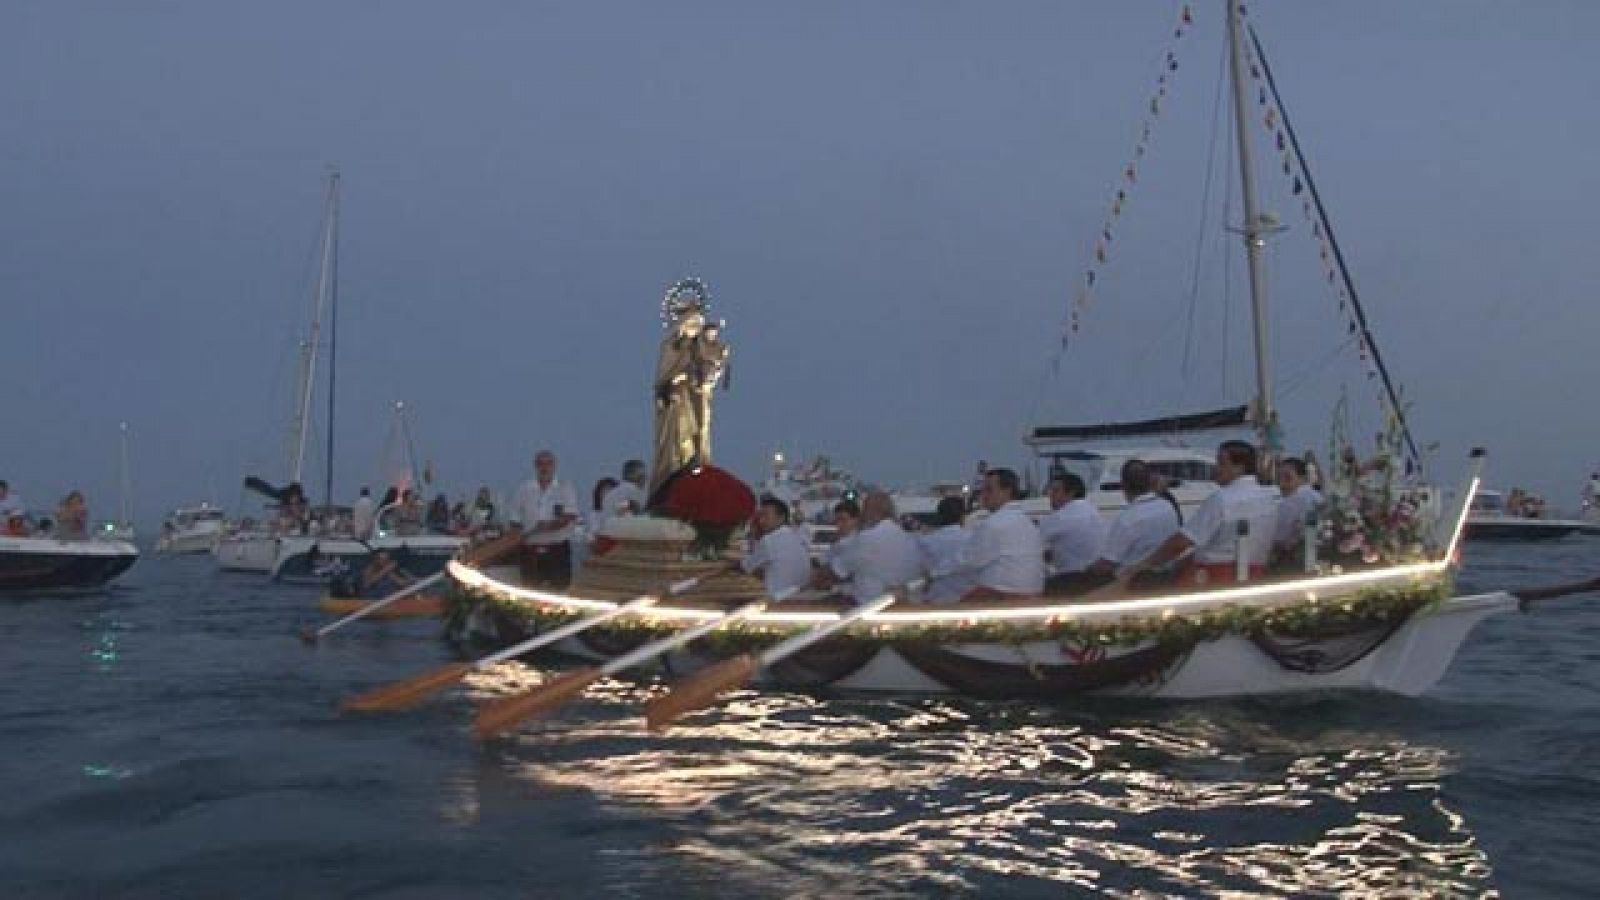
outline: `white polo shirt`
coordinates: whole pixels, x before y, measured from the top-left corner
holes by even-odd
[[[1119,573],[1153,553],[1180,528],[1177,512],[1165,498],[1155,493],[1147,493],[1135,498],[1121,512],[1114,521],[1109,531],[1102,557],[1116,565]]]
[[[1075,498],[1041,519],[1038,524],[1040,536],[1048,552],[1050,571],[1054,574],[1082,572],[1100,558],[1107,534],[1107,527],[1098,509],[1086,499]]]
[[[647,502],[643,489],[633,483],[625,481],[608,491],[603,499],[602,506],[606,520],[618,515],[643,513]]]
[[[851,594],[858,603],[870,602],[887,592],[922,577],[923,571],[921,552],[915,540],[895,522],[885,519],[870,527],[863,528],[835,553],[829,563],[835,575],[851,581]]]
[[[548,522],[556,519],[555,506],[562,506],[562,515],[580,516],[583,511],[578,505],[576,494],[572,486],[563,482],[558,478],[553,478],[547,487],[541,487],[535,477],[520,486],[510,507],[509,522],[530,529],[540,522]],[[571,541],[574,535],[574,527],[569,525],[561,530],[541,533],[526,532],[523,543],[534,544],[557,544]]]
[[[1238,539],[1235,523],[1248,519],[1253,530],[1271,529],[1276,525],[1277,490],[1263,487],[1254,476],[1241,476],[1207,497],[1181,531],[1195,546],[1195,560],[1202,564],[1230,563],[1235,561],[1235,550]],[[1254,544],[1261,536],[1255,535]]]
[[[1008,593],[1037,594],[1042,593],[1044,581],[1043,543],[1038,530],[1019,502],[1012,501],[979,522],[961,556],[961,568],[971,574],[978,586]]]
[[[961,555],[973,533],[956,523],[915,536],[922,554],[923,565],[930,579],[924,598],[933,601],[956,600],[977,585],[973,575],[960,567]]]
[[[763,536],[740,562],[741,568],[748,573],[760,572],[768,595],[774,597],[784,590],[802,590],[810,583],[811,565],[806,539],[793,526],[782,526]]]
[[[1307,519],[1322,505],[1322,496],[1308,484],[1301,484],[1293,493],[1282,498],[1278,507],[1274,543],[1281,545],[1298,545],[1303,539],[1303,535]]]

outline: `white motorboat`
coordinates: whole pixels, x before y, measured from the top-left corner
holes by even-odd
[[[157,555],[182,555],[201,554],[209,552],[224,533],[227,525],[224,510],[202,502],[199,506],[179,508],[171,512],[163,522],[161,535],[155,547]]]
[[[92,536],[86,539],[64,539],[48,536],[0,536],[0,594],[27,594],[47,592],[70,592],[103,588],[131,567],[139,558],[139,550],[130,542]]]
[[[1588,522],[1570,519],[1551,519],[1515,514],[1508,509],[1505,495],[1498,491],[1482,489],[1473,499],[1466,525],[1466,540],[1473,541],[1516,542],[1557,540],[1588,529]]]

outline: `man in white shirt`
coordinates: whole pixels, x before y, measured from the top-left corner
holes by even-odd
[[[818,574],[822,576],[819,586],[824,589],[831,587],[831,564],[834,559],[845,551],[860,533],[862,512],[860,507],[854,500],[846,499],[836,503],[833,509],[834,539],[828,547],[824,557],[824,570]]]
[[[916,536],[929,582],[924,598],[930,601],[950,601],[959,599],[977,584],[972,574],[960,568],[960,556],[972,534],[961,526],[967,503],[960,497],[945,497],[938,504],[932,529]]]
[[[648,473],[644,461],[632,459],[624,463],[621,473],[621,482],[606,494],[603,503],[603,517],[598,527],[603,527],[604,522],[619,516],[643,514],[647,503],[644,487]]]
[[[362,486],[358,498],[352,506],[352,529],[354,537],[358,540],[366,541],[371,535],[375,514],[375,503],[367,486]]]
[[[540,450],[534,457],[535,477],[520,486],[511,505],[509,519],[511,526],[521,531],[523,548],[522,571],[524,581],[534,586],[564,589],[570,583],[572,568],[571,543],[579,510],[574,488],[556,478],[557,460],[550,450]]]
[[[1111,527],[1100,559],[1091,570],[1102,577],[1119,575],[1136,563],[1151,555],[1179,530],[1181,524],[1174,505],[1156,491],[1157,479],[1143,460],[1131,459],[1124,463],[1120,473],[1121,488],[1129,504],[1118,514]]]
[[[20,496],[11,492],[6,481],[0,479],[0,525],[5,520],[15,517],[25,516],[26,512],[25,504]]]
[[[1305,462],[1300,458],[1288,457],[1278,462],[1278,487],[1282,497],[1278,507],[1274,540],[1275,556],[1286,564],[1292,564],[1297,561],[1303,562],[1305,534],[1308,521],[1316,514],[1322,503],[1322,497],[1308,482],[1308,472]]]
[[[1086,499],[1086,486],[1080,476],[1068,471],[1058,471],[1051,479],[1047,490],[1052,512],[1039,521],[1038,529],[1046,550],[1046,557],[1050,574],[1045,583],[1050,593],[1066,593],[1086,588],[1087,571],[1101,556],[1107,532],[1107,527],[1098,509]]]
[[[897,520],[892,499],[886,492],[874,491],[867,494],[862,507],[862,528],[830,561],[829,568],[834,578],[850,581],[850,594],[858,604],[869,602],[891,591],[923,577],[921,552],[915,540],[902,529]]]
[[[980,496],[980,504],[991,514],[977,524],[960,560],[960,568],[971,574],[977,585],[963,598],[975,600],[1016,598],[1039,595],[1044,587],[1043,543],[1039,531],[1019,502],[1020,483],[1015,472],[1008,468],[995,468],[987,470]]]
[[[1196,586],[1237,581],[1238,555],[1245,554],[1250,577],[1259,576],[1264,570],[1266,552],[1258,560],[1250,549],[1259,541],[1264,548],[1270,549],[1271,530],[1276,522],[1276,492],[1264,488],[1256,478],[1257,456],[1255,448],[1247,442],[1232,440],[1221,443],[1217,452],[1215,477],[1220,489],[1206,499],[1184,527],[1161,545],[1156,551],[1130,566],[1120,577],[1125,580],[1194,552],[1179,580]],[[1239,522],[1248,522],[1251,537],[1241,538],[1238,527]]]
[[[790,509],[783,501],[770,495],[762,497],[756,516],[756,525],[759,536],[746,556],[734,565],[742,571],[761,576],[768,597],[775,597],[786,591],[797,591],[806,587],[811,579],[811,563],[805,538],[790,523]]]

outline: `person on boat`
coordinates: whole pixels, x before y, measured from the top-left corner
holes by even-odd
[[[1184,527],[1165,541],[1157,550],[1126,568],[1118,578],[1126,583],[1146,572],[1154,570],[1192,554],[1180,572],[1179,581],[1197,586],[1236,580],[1237,554],[1246,552],[1252,556],[1246,562],[1251,578],[1264,573],[1267,551],[1256,558],[1251,549],[1263,536],[1256,533],[1266,529],[1264,548],[1270,552],[1271,531],[1276,522],[1277,491],[1267,491],[1254,476],[1258,466],[1256,448],[1245,441],[1229,440],[1218,446],[1214,478],[1220,488],[1206,499]],[[1251,534],[1258,534],[1254,540],[1239,533],[1239,522],[1246,522]]]
[[[598,536],[608,519],[607,502],[608,496],[617,489],[619,483],[617,479],[606,476],[597,480],[592,490],[591,504],[586,513],[584,525],[587,534],[591,539]]]
[[[415,582],[415,577],[399,565],[397,561],[386,551],[381,550],[374,554],[362,573],[359,596],[375,596],[403,588]]]
[[[352,532],[355,538],[363,541],[371,537],[376,511],[376,507],[369,487],[363,486],[360,491],[359,495],[352,507]]]
[[[446,534],[450,532],[451,524],[450,504],[447,496],[443,493],[439,493],[431,503],[427,512],[426,521],[428,531],[437,534]]]
[[[476,534],[493,527],[497,524],[497,511],[488,486],[480,486],[468,511],[468,529],[470,534]]]
[[[827,566],[831,564],[836,555],[844,552],[860,532],[862,511],[859,505],[853,499],[844,499],[835,504],[832,511],[835,530],[834,540],[829,547],[824,561]]]
[[[1160,478],[1142,459],[1130,459],[1123,464],[1119,476],[1127,506],[1119,513],[1109,529],[1101,557],[1091,568],[1091,572],[1103,579],[1120,575],[1133,564],[1152,554],[1179,530],[1183,524],[1176,505],[1155,490]]]
[[[580,510],[575,491],[571,485],[557,479],[557,459],[551,451],[542,448],[534,457],[535,476],[520,486],[512,502],[509,515],[510,525],[522,533],[522,572],[524,580],[531,585],[564,589],[570,583],[572,574],[572,539]]]
[[[399,500],[394,514],[395,530],[399,536],[417,536],[423,531],[424,513],[420,499],[414,490],[407,488],[400,492]]]
[[[1089,569],[1101,558],[1107,534],[1107,526],[1099,511],[1086,497],[1086,486],[1081,477],[1069,471],[1061,470],[1050,481],[1046,491],[1053,511],[1038,522],[1038,530],[1044,544],[1049,573],[1045,587],[1047,593],[1074,593],[1102,583],[1104,579],[1090,573]]]
[[[57,537],[64,540],[85,540],[89,534],[89,514],[83,494],[77,490],[73,490],[63,499],[56,512],[55,532]]]
[[[964,600],[998,600],[1039,595],[1043,590],[1045,577],[1043,544],[1039,531],[1020,503],[1021,484],[1015,471],[1004,467],[988,469],[979,496],[980,505],[990,514],[978,523],[960,558],[959,567],[973,578],[975,586],[963,596]]]
[[[1277,481],[1282,498],[1279,503],[1274,534],[1274,557],[1288,565],[1303,561],[1305,533],[1308,521],[1316,515],[1324,499],[1311,485],[1308,466],[1301,458],[1287,457],[1279,461]]]
[[[812,575],[810,559],[805,538],[790,522],[790,508],[782,500],[771,495],[763,495],[756,513],[755,532],[749,551],[743,558],[731,564],[733,568],[761,577],[768,596],[777,596],[780,592],[803,589],[809,584]]]
[[[971,573],[960,567],[961,555],[972,533],[961,526],[967,509],[965,500],[957,496],[946,496],[939,501],[931,527],[916,537],[929,583],[923,597],[930,601],[951,601],[959,599],[977,585]]]
[[[8,483],[0,479],[0,526],[8,536],[24,536],[27,532],[26,517],[27,513],[26,506],[21,497],[11,491]]]
[[[621,481],[606,495],[605,504],[606,521],[618,516],[642,514],[647,504],[645,487],[648,471],[644,461],[637,459],[629,459],[623,465],[621,471]]]
[[[867,603],[890,591],[923,578],[922,554],[915,540],[902,529],[898,522],[892,498],[887,492],[875,490],[867,493],[861,508],[861,528],[842,549],[838,549],[830,559],[825,578],[831,585],[848,580],[850,594],[857,604]]]
[[[302,486],[296,481],[286,487],[281,496],[279,508],[279,530],[288,534],[303,534],[307,528],[309,520],[309,506]]]

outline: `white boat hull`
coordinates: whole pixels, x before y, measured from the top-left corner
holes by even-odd
[[[279,538],[263,534],[238,534],[223,537],[216,542],[212,549],[212,553],[220,568],[227,571],[271,573],[277,560]]]

